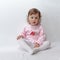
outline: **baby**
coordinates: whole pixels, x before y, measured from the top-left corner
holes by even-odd
[[[35,8],[30,9],[29,12],[28,11],[27,22],[28,22],[28,25],[24,27],[24,29],[20,35],[17,36],[17,40],[21,39],[22,40],[23,39],[24,43],[22,43],[22,45],[26,45],[26,46],[21,46],[26,49],[26,50],[29,51],[30,54],[36,53],[37,51],[44,50],[50,47],[50,42],[46,40],[45,34],[42,25],[41,25],[41,12],[37,9]],[[28,47],[25,47],[28,46]],[[21,38],[22,38],[22,39]]]

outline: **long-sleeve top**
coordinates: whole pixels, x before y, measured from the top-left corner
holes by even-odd
[[[42,43],[43,45],[43,43],[46,39],[43,27],[42,28],[41,24],[34,26],[29,25],[25,26],[21,34],[22,36],[23,34],[23,38],[24,37],[26,41],[29,41],[33,43],[37,43],[41,45]]]

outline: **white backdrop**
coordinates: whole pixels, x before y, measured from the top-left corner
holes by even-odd
[[[16,37],[19,32],[18,30],[21,29],[22,29],[22,28],[26,23],[26,21],[27,13],[30,8],[34,8],[34,7],[39,9],[41,11],[42,15],[42,24],[44,28],[47,35],[47,39],[51,41],[59,41],[60,39],[60,1],[58,0],[0,0],[0,47],[5,46],[13,46],[17,45]]]

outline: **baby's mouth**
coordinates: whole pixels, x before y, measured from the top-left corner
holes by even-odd
[[[34,24],[36,23],[34,22],[33,22]]]

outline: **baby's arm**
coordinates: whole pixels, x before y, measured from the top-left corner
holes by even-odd
[[[21,32],[21,34],[17,36],[17,40],[19,40],[21,38],[25,38],[26,36],[26,32],[24,27],[22,34]]]
[[[40,30],[39,37],[37,41],[40,45],[44,43],[43,42],[47,39],[46,38],[43,27],[41,26]]]
[[[38,40],[35,41],[35,47],[37,47],[41,46],[46,39],[44,31],[41,25],[40,30]]]

